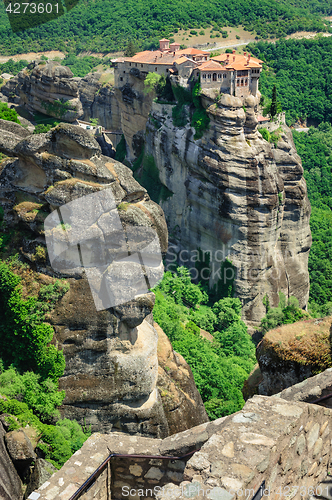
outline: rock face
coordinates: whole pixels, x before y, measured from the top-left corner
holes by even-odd
[[[101,75],[98,73],[92,73],[83,78],[76,78],[78,85],[80,99],[83,110],[82,120],[89,121],[90,118],[94,118],[98,119],[98,123],[103,126],[106,130],[110,130],[121,131],[121,120],[118,101],[115,96],[115,91],[111,86],[102,84],[98,81]]]
[[[22,484],[19,476],[12,462],[7,450],[4,440],[5,432],[3,428],[2,423],[0,423],[0,498],[4,500],[21,500],[23,497],[22,488]]]
[[[332,317],[302,321],[292,324],[283,325],[266,333],[263,339],[257,347],[256,355],[263,380],[258,385],[259,394],[266,395],[272,395],[284,390],[330,367],[332,358],[331,344],[332,332]]]
[[[210,284],[233,279],[228,270],[223,276],[220,270],[221,262],[227,257],[235,267],[234,293],[242,301],[244,319],[256,325],[265,314],[263,299],[267,294],[271,305],[277,306],[279,300],[278,292],[283,292],[287,297],[296,296],[301,307],[306,308],[309,292],[308,257],[311,241],[309,223],[310,209],[301,162],[294,145],[290,130],[284,125],[276,148],[262,138],[257,129],[257,117],[259,97],[250,96],[245,100],[224,94],[215,102],[215,96],[204,94],[202,101],[210,118],[210,127],[200,140],[194,140],[194,130],[188,125],[182,128],[174,128],[172,120],[172,106],[152,103],[151,117],[147,123],[145,153],[153,156],[161,181],[173,195],[160,203],[165,213],[170,236],[172,254],[168,258],[169,270],[175,261],[194,269],[198,247],[205,252],[205,257],[210,257],[210,263],[205,266],[201,259],[205,279],[210,276]]]
[[[1,89],[0,99],[22,105],[32,112],[37,111],[65,121],[74,122],[77,118],[88,121],[92,118],[98,119],[98,124],[110,131],[121,131],[121,120],[119,104],[115,96],[114,87],[99,82],[100,73],[92,73],[83,78],[74,77],[70,69],[53,61],[49,61],[45,64],[38,64],[34,62],[6,83]]]
[[[133,179],[131,170],[120,163],[103,156],[97,142],[82,128],[68,124],[61,124],[46,134],[33,135],[18,142],[16,134],[15,146],[10,153],[15,158],[6,160],[0,176],[2,200],[5,211],[4,221],[18,233],[24,228],[19,247],[37,273],[59,277],[65,276],[71,288],[58,303],[48,318],[55,331],[55,339],[64,353],[66,361],[65,373],[60,380],[60,388],[66,390],[66,396],[61,412],[64,417],[73,418],[97,431],[109,432],[113,430],[158,437],[166,436],[170,432],[157,387],[158,369],[157,348],[158,336],[150,317],[154,303],[154,294],[142,293],[124,304],[101,310],[96,309],[88,280],[81,267],[74,269],[67,269],[65,274],[51,268],[48,258],[38,258],[45,243],[44,219],[53,211],[86,195],[110,189],[116,204],[122,227],[128,231],[138,227],[151,228],[159,239],[161,251],[165,254],[167,247],[167,228],[162,209],[150,199],[145,190]],[[92,225],[84,226],[84,233],[96,231],[104,226],[102,218],[111,215],[106,212]],[[163,269],[160,261],[150,265],[152,269]],[[62,231],[60,222],[53,232]],[[28,229],[30,236],[25,235]],[[122,293],[120,288],[116,293]]]
[[[171,435],[193,427],[209,420],[207,415],[200,395],[196,387],[191,369],[184,359],[181,355],[173,351],[171,343],[166,335],[156,322],[154,326],[158,334],[158,386],[161,396],[165,413]]]
[[[75,120],[83,114],[82,105],[79,98],[78,87],[77,82],[73,79],[73,75],[69,68],[65,67],[54,61],[43,62],[40,63],[34,62],[24,69],[2,87],[1,93],[10,98],[17,96],[14,100],[32,112],[36,111],[63,120],[71,122]]]
[[[129,82],[122,87],[115,89],[115,96],[118,103],[121,120],[121,128],[125,138],[127,146],[127,157],[129,161],[133,160],[140,155],[144,142],[144,136],[147,122],[151,109],[152,102],[154,95],[152,92],[144,94],[144,77],[136,68],[132,68]]]

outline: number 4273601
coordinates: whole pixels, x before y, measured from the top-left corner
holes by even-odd
[[[45,13],[50,14],[53,12],[57,14],[59,13],[58,3],[54,4],[48,3],[47,4],[41,3],[25,3],[9,3],[6,8],[6,12],[10,14],[23,14],[27,13],[34,14],[36,13],[41,14]]]

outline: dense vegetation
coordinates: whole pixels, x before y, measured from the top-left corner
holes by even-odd
[[[20,124],[20,123],[17,112],[13,109],[10,109],[6,103],[4,103],[0,102],[0,119],[6,120],[8,121],[12,121],[16,123]]]
[[[9,59],[6,63],[0,64],[0,74],[4,73],[8,73],[14,75],[18,73],[25,67],[29,64],[27,60],[23,60],[16,62],[13,59]]]
[[[267,295],[264,297],[263,302],[266,308],[266,314],[261,322],[261,333],[265,333],[270,330],[275,328],[283,324],[288,324],[296,322],[308,317],[310,317],[309,314],[300,309],[298,300],[292,296],[287,300],[284,294],[280,292],[279,295],[279,303],[277,307],[273,308],[270,307],[269,300]]]
[[[192,369],[196,385],[201,395],[209,416],[213,419],[236,412],[242,408],[244,402],[241,390],[244,382],[255,363],[255,347],[244,323],[241,319],[241,300],[228,297],[219,300],[213,304],[207,305],[209,298],[201,285],[192,284],[188,269],[180,266],[176,273],[166,272],[162,281],[154,290],[156,294],[156,303],[154,309],[154,319],[163,329],[171,341],[174,349],[182,354]],[[200,328],[204,329],[214,336],[212,342],[200,336]]]
[[[249,49],[253,54],[266,62],[260,80],[260,90],[264,97],[271,99],[274,85],[276,85],[277,93],[283,109],[286,113],[287,124],[293,124],[296,120],[307,118],[317,125],[324,120],[332,123],[332,77],[331,73],[332,57],[332,37],[318,37],[317,39],[287,40],[280,40],[275,44],[264,42],[256,44],[249,44]]]
[[[62,353],[53,342],[53,329],[45,320],[45,314],[52,310],[55,304],[68,290],[69,286],[66,282],[57,280],[52,284],[41,286],[37,297],[29,297],[23,298],[21,280],[19,272],[28,271],[28,267],[15,256],[4,261],[0,261],[0,393],[8,399],[0,401],[0,413],[7,413],[17,418],[9,417],[10,430],[29,424],[34,427],[39,437],[38,447],[44,456],[57,467],[61,467],[76,450],[80,448],[90,434],[89,430],[83,430],[76,421],[61,419],[57,408],[63,401],[66,393],[58,390],[58,379],[64,373],[65,361]],[[2,235],[0,247],[4,246]]]
[[[332,125],[328,123],[321,123],[317,129],[311,128],[307,134],[294,131],[293,135],[297,150],[302,159],[304,174],[307,183],[308,193],[312,208],[310,223],[313,241],[309,256],[310,290],[310,307],[312,314],[319,312],[323,315],[332,314],[332,170]]]
[[[235,0],[231,2],[224,0],[216,0],[197,2],[190,0],[171,0],[166,4],[154,0],[126,1],[116,0],[110,4],[107,0],[96,0],[92,2],[81,0],[76,7],[58,19],[39,26],[15,33],[11,30],[5,10],[5,3],[0,3],[0,49],[3,54],[13,54],[34,51],[58,50],[80,52],[90,50],[105,53],[125,48],[129,40],[134,40],[141,47],[155,46],[161,36],[170,36],[180,28],[207,28],[211,25],[222,33],[225,26],[237,26],[242,24],[249,31],[256,30],[259,36],[265,37],[269,33],[279,37],[300,30],[310,30],[321,31],[327,29],[320,15],[332,13],[331,1],[305,0],[294,0],[291,5],[287,0]]]
[[[90,56],[77,57],[75,54],[68,54],[65,59],[61,60],[61,64],[70,68],[73,73],[74,77],[84,77],[89,73],[94,70],[95,67],[101,64],[105,64],[110,61],[107,59],[101,59],[96,57]]]

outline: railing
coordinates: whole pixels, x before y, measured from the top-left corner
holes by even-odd
[[[169,456],[153,455],[143,455],[121,454],[110,454],[105,460],[91,475],[75,493],[71,496],[69,500],[77,500],[83,494],[91,488],[97,479],[104,471],[110,462],[111,459],[115,457],[120,458],[143,458],[148,459],[171,460],[181,460],[188,457],[192,455],[200,449],[196,449],[180,457]]]

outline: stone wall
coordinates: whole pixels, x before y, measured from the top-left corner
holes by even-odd
[[[276,492],[290,493],[292,499],[308,498],[310,493],[326,478],[331,462],[331,410],[320,406],[301,402],[289,402],[278,397],[254,396],[240,412],[163,439],[153,439],[114,433],[109,435],[93,434],[59,471],[30,496],[30,500],[51,500],[55,498],[66,500],[84,483],[91,474],[111,453],[149,455],[155,458],[114,457],[110,461],[110,466],[81,498],[85,500],[110,498],[117,499],[128,497],[130,500],[153,497],[156,492],[159,499],[186,495],[191,487],[191,497],[232,500],[241,499],[247,489],[247,498],[251,499],[264,480],[267,493],[265,499],[283,498]],[[166,460],[157,457],[161,456],[180,457],[194,451],[193,455],[181,460]]]

